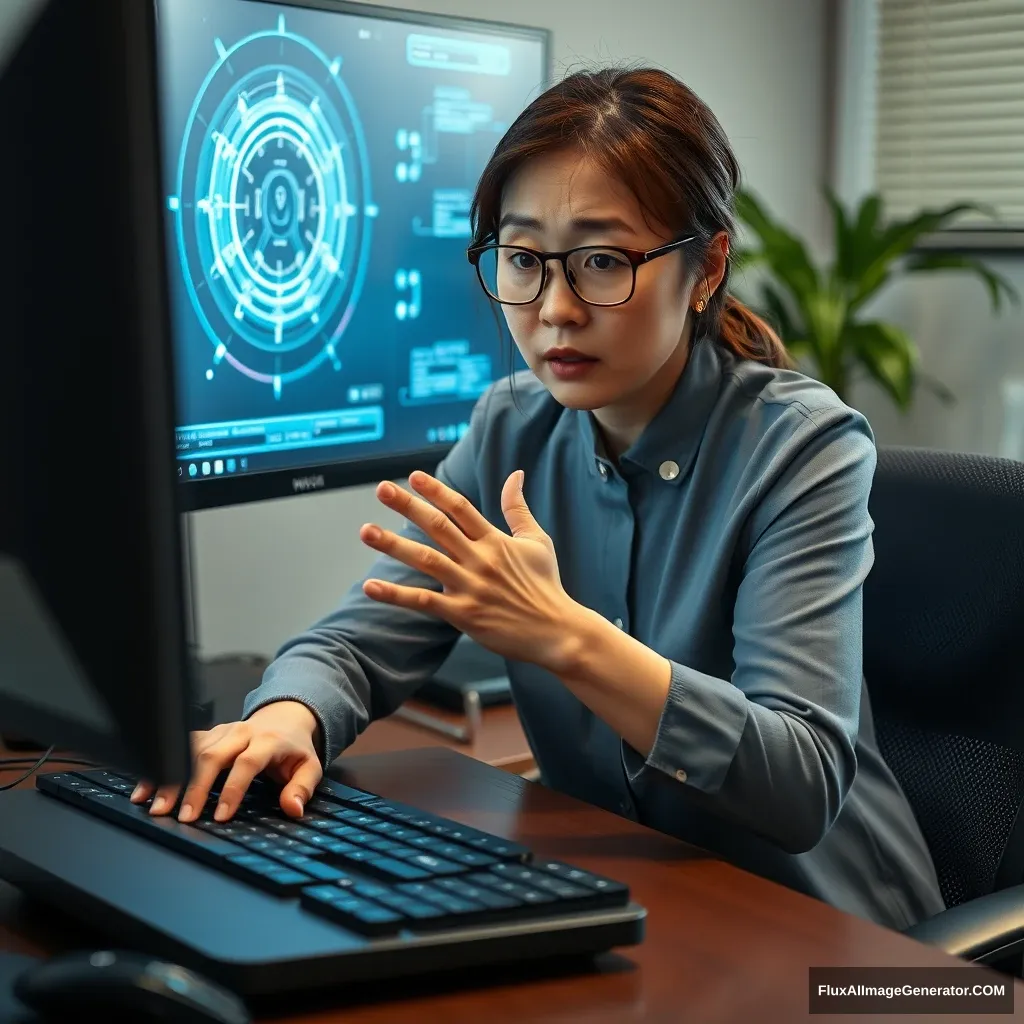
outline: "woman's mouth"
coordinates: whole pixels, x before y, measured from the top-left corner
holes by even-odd
[[[580,380],[593,371],[599,361],[595,358],[591,357],[572,349],[553,349],[545,353],[545,359],[554,374],[559,380],[570,381]]]

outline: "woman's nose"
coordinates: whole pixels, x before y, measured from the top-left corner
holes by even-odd
[[[588,319],[587,306],[571,288],[561,265],[552,261],[549,266],[541,297],[541,307],[538,315],[543,323],[553,326],[557,326],[569,323],[581,324]]]

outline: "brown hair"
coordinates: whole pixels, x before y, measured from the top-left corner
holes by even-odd
[[[479,181],[471,207],[472,247],[497,240],[503,190],[511,175],[530,158],[562,147],[572,147],[632,190],[647,213],[679,235],[697,236],[683,248],[687,264],[701,273],[712,237],[723,230],[734,240],[733,198],[739,183],[739,167],[723,129],[707,105],[686,86],[667,72],[652,68],[609,68],[572,73],[534,100],[513,123],[495,149]],[[729,265],[725,277],[703,312],[696,315],[694,336],[715,336],[738,356],[781,368],[792,365],[781,339],[768,324],[727,292]]]

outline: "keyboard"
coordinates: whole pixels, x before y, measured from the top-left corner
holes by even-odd
[[[147,804],[132,804],[129,799],[138,779],[117,771],[97,769],[40,774],[35,781],[39,791],[274,896],[298,901],[303,909],[367,937],[396,936],[558,917],[630,905],[627,885],[557,860],[537,857],[526,846],[325,778],[299,819],[287,817],[278,805],[280,786],[257,777],[232,819],[221,824],[212,819],[220,788],[215,786],[200,817],[185,825],[172,816],[150,816]]]

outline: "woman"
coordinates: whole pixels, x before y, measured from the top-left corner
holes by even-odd
[[[409,521],[401,535],[366,524],[360,538],[383,556],[337,611],[285,646],[245,705],[243,720],[194,736],[197,764],[178,817],[193,821],[219,771],[231,768],[215,817],[229,819],[254,776],[263,770],[283,783],[282,810],[298,816],[327,766],[371,720],[388,714],[438,669],[461,632],[505,658],[523,725],[546,784],[707,848],[745,868],[897,929],[943,909],[935,871],[910,807],[878,751],[861,671],[862,585],[873,560],[867,503],[876,455],[868,423],[822,385],[793,371],[776,334],[727,292],[738,166],[716,118],[692,92],[663,71],[609,70],[571,75],[532,103],[499,143],[478,185],[472,212],[475,234],[468,254],[485,289],[499,305],[530,371],[495,384],[477,404],[469,430],[436,470],[411,476],[412,493],[382,482],[377,497]],[[178,793],[158,792],[152,813],[171,811]],[[153,787],[141,783],[133,799],[147,800]]]

